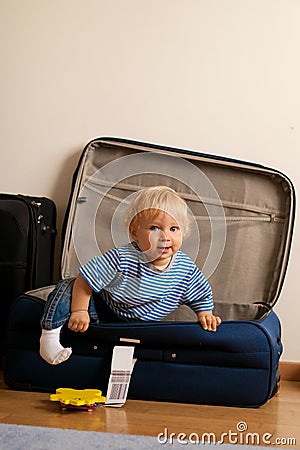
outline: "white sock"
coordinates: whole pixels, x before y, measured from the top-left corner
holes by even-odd
[[[60,343],[60,332],[62,327],[60,327],[52,330],[48,330],[42,329],[42,332],[40,340],[40,356],[50,364],[55,365],[59,364],[67,360],[70,356],[72,352],[72,348],[64,348]]]

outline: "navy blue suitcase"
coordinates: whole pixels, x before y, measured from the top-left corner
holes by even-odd
[[[115,346],[133,344],[136,361],[130,382],[128,398],[138,399],[249,407],[258,407],[270,399],[278,389],[279,381],[278,365],[282,350],[280,322],[273,308],[280,295],[287,267],[293,229],[295,197],[293,186],[288,177],[278,171],[255,164],[195,152],[114,138],[101,138],[91,141],[85,148],[74,175],[72,190],[66,214],[61,269],[63,278],[76,275],[78,265],[113,246],[125,243],[128,238],[122,223],[122,216],[131,195],[142,187],[161,184],[172,186],[185,198],[194,218],[192,232],[182,248],[201,268],[212,286],[216,312],[223,320],[216,333],[206,332],[184,311],[177,311],[170,321],[139,323],[113,323],[90,326],[87,332],[77,334],[64,327],[61,338],[63,345],[72,347],[73,353],[69,360],[57,366],[48,365],[39,355],[40,320],[45,298],[54,286],[32,291],[19,297],[12,307],[7,331],[4,362],[4,377],[6,384],[14,389],[52,391],[60,387],[87,388],[98,388],[106,392],[110,373],[112,353]]]

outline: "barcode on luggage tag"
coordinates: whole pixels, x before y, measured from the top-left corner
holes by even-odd
[[[129,371],[112,371],[111,375],[110,384],[110,390],[107,396],[107,399],[112,400],[126,400],[127,394],[128,389],[131,376],[131,372]]]

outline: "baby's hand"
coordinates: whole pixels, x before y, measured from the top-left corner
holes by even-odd
[[[214,316],[211,311],[208,311],[204,312],[198,313],[198,320],[202,326],[204,330],[211,331],[215,332],[217,330],[217,326],[221,324],[221,318],[217,316]]]
[[[76,332],[81,331],[79,332],[84,332],[88,329],[90,321],[90,317],[88,311],[83,310],[81,311],[76,311],[72,312],[68,323],[68,328]]]

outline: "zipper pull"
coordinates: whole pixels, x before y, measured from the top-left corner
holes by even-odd
[[[32,202],[31,200],[31,204],[37,209],[37,223],[40,224],[42,219],[44,216],[40,214],[39,213],[40,208],[42,204],[41,202],[37,202],[33,200]]]

